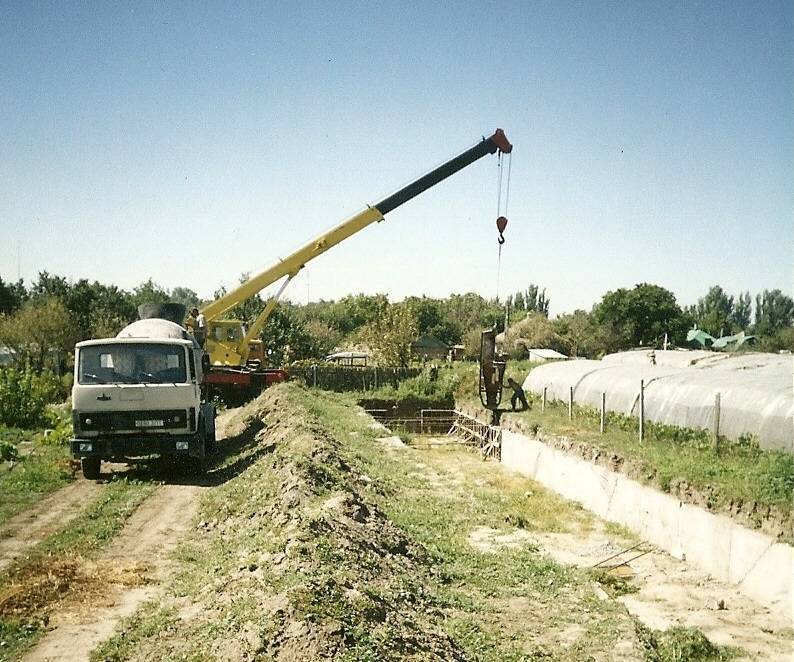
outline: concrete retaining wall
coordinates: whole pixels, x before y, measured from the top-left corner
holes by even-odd
[[[693,564],[720,580],[737,585],[742,592],[777,612],[794,618],[794,547],[776,542],[773,538],[738,525],[727,517],[712,514],[702,508],[684,503],[673,497],[641,484],[625,476],[550,447],[538,440],[504,429],[502,435],[501,460],[506,468],[528,476],[565,497],[578,502],[602,518],[624,525],[641,537],[674,556]]]

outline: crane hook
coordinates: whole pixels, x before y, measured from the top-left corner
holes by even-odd
[[[498,242],[500,246],[505,243],[505,239],[503,235],[508,223],[508,219],[504,216],[499,216],[496,221],[497,228],[499,233]]]

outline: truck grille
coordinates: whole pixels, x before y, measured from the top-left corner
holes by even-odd
[[[136,431],[174,429],[183,429],[188,427],[188,413],[184,410],[149,410],[145,411],[132,411],[83,413],[79,413],[79,427],[81,431]]]

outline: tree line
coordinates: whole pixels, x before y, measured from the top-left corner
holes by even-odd
[[[681,307],[672,292],[657,285],[642,283],[630,289],[622,288],[607,292],[589,311],[579,310],[549,319],[550,299],[545,290],[533,284],[500,302],[472,293],[450,295],[446,298],[412,297],[391,303],[386,295],[348,295],[340,299],[299,304],[285,301],[275,309],[262,333],[273,366],[321,358],[340,347],[366,346],[383,364],[404,365],[410,360],[409,344],[421,335],[432,335],[449,345],[465,345],[465,354],[474,359],[478,355],[481,329],[495,327],[505,334],[505,346],[512,356],[521,357],[528,348],[553,348],[567,355],[596,358],[606,353],[640,346],[661,347],[665,337],[672,346],[684,346],[688,330],[696,326],[716,337],[743,330],[760,336],[759,350],[794,349],[794,301],[780,290],[765,290],[752,298],[749,291],[730,296],[719,286],[711,287],[694,306]],[[42,271],[33,283],[7,282],[0,277],[0,345],[13,349],[13,362],[36,369],[68,369],[74,343],[83,339],[112,336],[137,317],[137,307],[140,303],[175,301],[190,307],[203,304],[196,292],[186,287],[165,288],[149,279],[130,291],[83,279],[74,282]],[[233,311],[235,316],[250,324],[262,310],[266,301],[257,294]]]

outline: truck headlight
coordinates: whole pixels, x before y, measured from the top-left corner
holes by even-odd
[[[188,450],[189,448],[189,442],[187,441],[177,441],[176,444],[176,450]]]
[[[94,449],[92,443],[80,443],[79,446],[79,451],[82,452],[90,452]]]

